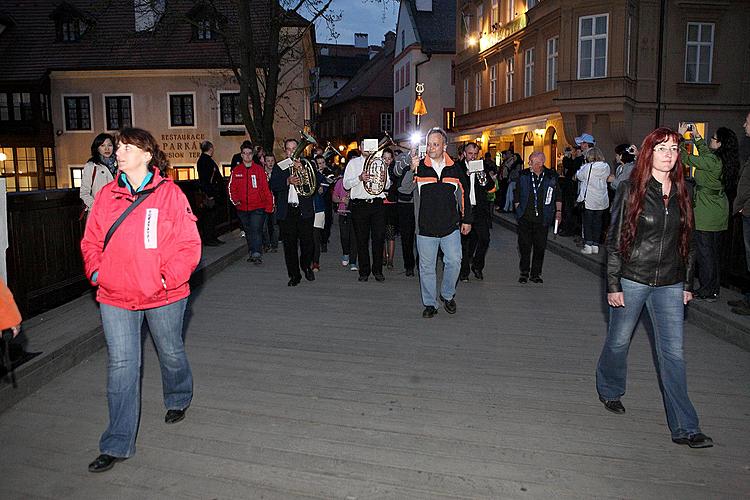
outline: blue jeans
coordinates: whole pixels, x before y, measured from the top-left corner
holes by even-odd
[[[656,367],[669,427],[673,438],[679,438],[700,432],[697,414],[688,396],[685,365],[683,354],[683,334],[684,312],[682,283],[666,286],[654,287],[622,279],[625,307],[610,308],[609,325],[606,339],[597,367],[596,381],[598,394],[605,400],[618,400],[626,393],[627,357],[632,335],[644,306],[647,310],[652,324]]]
[[[437,308],[438,304],[437,296],[436,269],[438,248],[442,249],[444,268],[441,290],[441,296],[448,301],[454,297],[456,286],[460,271],[462,255],[461,239],[459,229],[442,238],[417,235],[417,246],[419,257],[419,272],[421,295],[424,306],[432,306]]]
[[[263,243],[264,247],[270,247],[274,249],[278,247],[278,240],[279,232],[277,228],[275,213],[266,214],[266,216],[264,223],[264,227],[262,231]]]
[[[145,315],[157,350],[161,371],[164,402],[167,409],[186,409],[192,400],[193,382],[191,370],[185,353],[182,332],[184,314],[187,302],[187,298],[161,307],[143,310],[131,310],[100,303],[103,328],[108,352],[107,394],[109,413],[109,426],[100,438],[100,453],[119,457],[131,457],[135,452],[135,442],[139,423],[141,399],[140,395],[142,351],[141,327]]]
[[[246,240],[250,257],[260,257],[262,254],[263,230],[264,224],[266,217],[266,213],[262,208],[250,211],[237,211],[238,216],[246,233]]]

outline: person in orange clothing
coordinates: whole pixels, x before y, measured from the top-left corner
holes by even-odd
[[[20,333],[22,319],[19,311],[11,292],[3,280],[0,277],[0,330],[10,329],[14,338]]]

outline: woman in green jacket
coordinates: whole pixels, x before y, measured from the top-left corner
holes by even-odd
[[[721,235],[728,228],[729,206],[727,190],[731,190],[736,183],[737,166],[731,159],[731,150],[737,151],[737,141],[735,133],[724,127],[720,127],[707,145],[694,126],[683,125],[680,130],[682,134],[689,132],[698,151],[698,156],[687,153],[684,141],[681,146],[682,163],[692,169],[695,182],[694,207],[695,225],[694,237],[696,248],[697,273],[701,284],[694,298],[711,302],[716,302],[720,291],[719,270]]]

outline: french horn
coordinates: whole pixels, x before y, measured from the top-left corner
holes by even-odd
[[[313,196],[318,189],[317,174],[317,170],[314,164],[309,160],[303,156],[304,152],[308,145],[318,143],[313,137],[303,131],[300,131],[301,136],[297,147],[291,157],[295,161],[291,167],[291,173],[300,180],[299,184],[294,186],[298,196],[307,198]],[[301,166],[297,166],[296,160],[300,160]]]

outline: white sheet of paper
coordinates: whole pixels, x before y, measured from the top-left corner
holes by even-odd
[[[288,169],[293,165],[293,161],[289,158],[287,158],[277,163],[277,164],[282,171],[284,171]]]
[[[469,173],[473,173],[480,172],[484,170],[484,164],[483,160],[473,160],[469,161],[467,166],[468,170]]]

